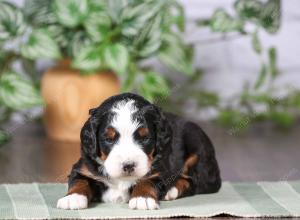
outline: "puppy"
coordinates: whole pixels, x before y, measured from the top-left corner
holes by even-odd
[[[198,125],[173,114],[163,112],[157,107],[140,96],[128,92],[120,95],[112,96],[95,109],[90,110],[90,117],[84,125],[81,132],[81,158],[73,167],[69,179],[69,188],[66,196],[58,200],[57,207],[63,209],[83,209],[88,207],[88,203],[92,201],[119,203],[129,203],[129,208],[134,209],[152,210],[159,208],[159,200],[171,200],[192,195],[217,192],[221,186],[220,174],[213,146],[210,140]]]

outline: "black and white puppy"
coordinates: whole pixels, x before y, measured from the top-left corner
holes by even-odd
[[[210,140],[198,125],[173,114],[163,112],[157,107],[140,96],[128,93],[111,97],[105,101],[98,107],[90,111],[90,117],[82,128],[81,135],[81,158],[73,167],[69,179],[69,188],[66,196],[58,200],[57,207],[64,209],[82,209],[88,207],[88,203],[92,201],[129,203],[129,209],[159,209],[159,200],[173,200],[178,198],[197,194],[217,192],[221,186],[220,174],[213,146]]]

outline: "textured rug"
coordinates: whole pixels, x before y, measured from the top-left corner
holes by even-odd
[[[300,217],[300,181],[292,182],[269,182],[247,183],[234,183],[224,182],[222,188],[219,193],[206,195],[199,195],[167,202],[161,202],[159,210],[150,211],[132,210],[128,209],[128,204],[91,204],[90,208],[83,210],[61,210],[56,208],[57,199],[63,196],[66,191],[66,184],[40,184],[36,183],[30,184],[8,184],[0,185],[0,219],[105,219],[128,218],[159,218],[180,216],[193,217],[209,217],[224,214],[241,217]]]

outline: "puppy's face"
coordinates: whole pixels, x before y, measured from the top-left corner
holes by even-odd
[[[113,104],[111,109],[106,114],[98,129],[98,137],[100,152],[100,157],[104,163],[105,172],[112,178],[137,179],[148,173],[151,167],[155,144],[155,136],[153,120],[149,117],[147,115],[135,100],[122,100]]]

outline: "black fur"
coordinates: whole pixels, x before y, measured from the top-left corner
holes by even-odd
[[[79,179],[85,179],[89,181],[92,190],[93,200],[100,200],[102,193],[108,188],[104,184],[91,178],[85,176],[80,173],[80,169],[84,163],[93,175],[108,178],[103,170],[103,166],[99,160],[101,155],[101,151],[109,154],[109,148],[105,147],[108,143],[101,137],[101,133],[106,127],[112,119],[113,115],[110,110],[116,101],[134,99],[136,105],[139,110],[134,116],[147,125],[150,131],[150,139],[143,142],[145,150],[147,154],[154,149],[154,158],[152,164],[151,171],[146,175],[149,176],[154,173],[159,173],[159,176],[151,180],[156,188],[159,199],[162,199],[168,190],[175,184],[177,179],[180,178],[181,171],[188,156],[194,154],[198,155],[199,159],[195,165],[188,172],[188,180],[191,186],[188,191],[185,192],[183,196],[187,196],[195,194],[210,193],[217,192],[221,186],[221,181],[220,174],[213,146],[209,138],[197,124],[170,113],[166,113],[140,96],[129,93],[113,96],[105,101],[97,108],[90,110],[90,117],[83,127],[81,133],[81,158],[73,167],[69,180],[69,188]]]

